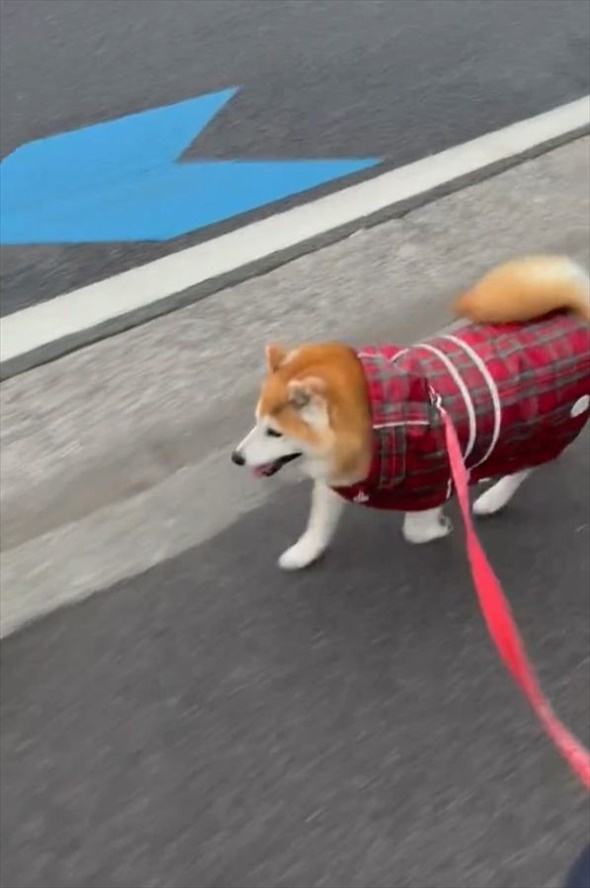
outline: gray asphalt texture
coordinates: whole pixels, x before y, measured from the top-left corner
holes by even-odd
[[[360,156],[384,157],[382,169],[402,165],[589,93],[590,5],[582,0],[335,0],[31,0],[2,0],[0,7],[0,145],[3,156],[27,141],[236,85],[243,88],[186,153],[186,157],[290,158]],[[277,210],[273,207],[165,244],[12,247],[2,249],[1,312],[6,314],[168,253]]]
[[[300,532],[306,509],[306,492],[298,488],[293,496],[284,494],[208,543],[80,605],[59,612],[5,640],[1,647],[2,887],[7,888],[187,888],[308,886],[386,888],[526,888],[562,885],[566,870],[587,839],[590,817],[587,796],[578,788],[499,664],[483,627],[465,565],[461,534],[427,548],[409,547],[400,540],[398,517],[352,507],[331,554],[312,571],[286,576],[275,567],[275,558]],[[482,540],[505,586],[545,688],[565,722],[587,742],[589,734],[590,553],[587,491],[588,435],[556,464],[539,472],[504,515],[480,525]]]

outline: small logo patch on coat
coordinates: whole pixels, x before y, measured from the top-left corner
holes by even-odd
[[[584,413],[588,411],[590,404],[590,396],[584,395],[577,400],[576,400],[572,407],[569,415],[573,418],[577,417]]]

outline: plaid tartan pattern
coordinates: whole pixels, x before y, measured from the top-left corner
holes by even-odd
[[[371,347],[356,352],[365,371],[372,412],[374,443],[372,465],[366,481],[351,488],[335,488],[341,496],[370,507],[408,511],[426,510],[443,504],[452,491],[441,417],[433,402],[433,394],[440,397],[455,426],[472,484],[485,478],[503,476],[553,460],[578,436],[588,419],[588,405],[577,415],[571,415],[575,403],[590,396],[590,327],[571,315],[553,314],[529,324],[469,325],[449,334],[441,335],[406,349],[397,346]]]

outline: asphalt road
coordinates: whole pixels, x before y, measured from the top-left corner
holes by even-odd
[[[3,156],[28,141],[235,85],[243,88],[188,151],[186,157],[250,158],[383,157],[383,168],[398,166],[587,94],[589,87],[590,7],[582,0],[419,0],[165,0],[25,0],[2,0],[0,7],[0,143]],[[165,244],[11,247],[2,249],[1,312],[6,314],[212,236],[245,219],[241,218]],[[276,205],[258,214],[265,215],[276,210]]]
[[[464,564],[461,534],[426,549],[405,546],[393,517],[352,508],[332,553],[316,569],[297,575],[280,574],[274,560],[300,529],[305,515],[304,491],[282,495],[210,542],[82,604],[61,611],[4,641],[1,650],[2,884],[5,888],[138,888],[332,886],[375,888],[524,888],[562,885],[566,870],[587,837],[590,815],[587,797],[578,789],[500,666],[485,634]],[[508,593],[547,692],[565,721],[587,742],[589,733],[590,554],[587,497],[588,440],[586,435],[569,454],[530,483],[505,515],[481,525],[481,536]]]

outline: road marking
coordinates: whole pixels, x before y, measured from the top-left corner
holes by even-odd
[[[39,139],[22,145],[0,163],[1,190],[0,241],[2,245],[166,241],[369,168],[381,162],[375,158],[272,160],[257,161],[196,159],[179,161],[181,156],[238,91],[232,88]]]
[[[590,95],[542,114],[490,133],[463,144],[260,221],[249,224],[215,239],[199,244],[5,317],[0,320],[0,358],[3,364],[68,337],[74,337],[111,321],[172,297],[184,290],[217,278],[348,224],[356,222],[394,205],[487,167],[520,155],[587,127],[590,123]]]

